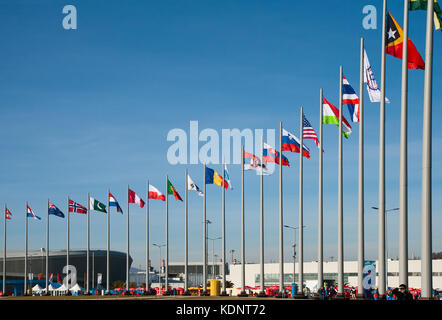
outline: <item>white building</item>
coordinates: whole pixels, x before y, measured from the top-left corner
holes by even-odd
[[[304,284],[311,290],[316,290],[317,286],[317,278],[318,262],[304,262]],[[421,260],[409,260],[408,264],[409,280],[408,284],[410,288],[421,288]],[[279,263],[264,263],[264,282],[265,286],[279,285]],[[358,266],[357,261],[344,261],[344,284],[357,287],[358,273]],[[255,287],[260,285],[260,264],[245,264],[245,285],[251,287]],[[387,279],[387,286],[391,287],[395,287],[399,286],[399,260],[388,260],[387,265],[388,276]],[[338,263],[334,261],[332,262],[324,262],[323,267],[324,281],[337,284],[338,274]],[[437,260],[433,260],[433,287],[442,289],[442,259]],[[233,283],[235,288],[241,287],[241,263],[234,265],[230,265],[230,273],[226,278]],[[293,281],[293,262],[286,262],[284,265],[284,286],[289,286]],[[297,262],[295,268],[296,273],[295,280],[298,281],[298,277],[297,270],[300,270]],[[379,278],[376,277],[376,284]]]

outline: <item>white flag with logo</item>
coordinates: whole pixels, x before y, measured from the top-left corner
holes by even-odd
[[[374,74],[367,56],[365,49],[364,50],[364,81],[367,85],[367,89],[369,97],[371,102],[380,102],[381,98],[381,92],[379,88],[375,79]],[[385,101],[386,103],[390,103],[390,102],[387,97],[385,97]]]
[[[188,174],[187,178],[187,182],[188,190],[195,190],[200,196],[204,196],[204,194],[199,188],[193,181]]]

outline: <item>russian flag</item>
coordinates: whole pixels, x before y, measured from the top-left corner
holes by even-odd
[[[41,220],[41,218],[35,215],[29,206],[27,204],[27,217],[31,217],[35,219],[36,220]]]
[[[280,153],[275,149],[268,145],[269,144],[264,143],[263,156],[263,161],[269,163],[274,163],[279,164],[280,162]],[[282,156],[282,165],[286,166],[290,166],[288,159],[283,155]]]
[[[300,153],[300,143],[296,136],[295,136],[289,132],[284,129],[283,128],[282,143],[282,150],[285,151],[289,151],[297,153]],[[303,156],[308,158],[309,160],[310,158],[310,150],[304,144],[303,147]]]

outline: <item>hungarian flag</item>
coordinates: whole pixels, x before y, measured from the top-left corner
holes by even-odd
[[[69,199],[69,212],[71,212],[83,214],[87,214],[87,208],[83,206],[78,203],[74,202],[74,201]]]
[[[403,44],[403,30],[389,12],[387,16],[386,27],[386,53],[387,53],[402,60]],[[408,69],[425,69],[425,64],[422,58],[414,45],[410,39],[408,39]]]
[[[12,214],[8,208],[5,208],[5,213],[6,219],[10,219],[12,218]]]
[[[165,195],[160,192],[157,188],[149,184],[148,196],[150,200],[151,199],[160,200],[165,201]]]
[[[436,30],[440,30],[442,31],[441,27],[442,23],[442,12],[441,8],[438,3],[437,0],[434,0],[434,20],[435,28]],[[429,0],[409,0],[409,9],[410,11],[417,10],[427,10],[427,1]]]
[[[106,208],[106,206],[102,203],[92,197],[90,197],[90,201],[89,206],[91,210],[100,211],[100,212],[107,213]]]
[[[322,122],[325,124],[335,124],[339,127],[339,111],[335,106],[330,103],[323,96],[323,118]],[[348,122],[342,114],[342,133],[346,139],[347,138],[349,137],[352,131],[350,124]]]
[[[181,197],[180,196],[177,191],[172,184],[168,178],[167,185],[167,194],[170,195],[174,195],[175,199],[178,200],[183,201]]]
[[[128,197],[129,203],[133,203],[137,204],[142,208],[144,207],[145,203],[133,190],[129,189],[128,192]]]

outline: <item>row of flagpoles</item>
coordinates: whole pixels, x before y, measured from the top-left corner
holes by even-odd
[[[418,0],[404,0],[404,27],[403,31],[390,14],[386,12],[387,0],[383,1],[381,72],[380,88],[378,87],[364,47],[364,38],[360,44],[360,69],[359,98],[344,76],[342,66],[340,68],[339,83],[339,109],[327,101],[320,88],[320,107],[319,138],[300,108],[300,140],[284,129],[280,122],[280,142],[279,151],[261,141],[261,158],[242,149],[241,198],[241,295],[245,295],[245,241],[244,170],[257,170],[260,174],[260,271],[261,291],[260,295],[264,295],[264,233],[263,176],[267,174],[265,163],[272,162],[279,164],[279,287],[284,288],[283,225],[283,193],[282,174],[283,166],[289,166],[288,159],[283,155],[283,151],[298,152],[300,157],[299,168],[299,279],[300,285],[298,295],[302,295],[303,265],[303,157],[310,158],[310,151],[304,144],[304,139],[313,139],[319,149],[318,218],[318,285],[323,283],[323,153],[322,124],[338,124],[339,149],[338,182],[338,294],[343,295],[344,291],[343,234],[343,155],[342,134],[348,139],[352,128],[342,114],[342,106],[348,104],[352,122],[359,122],[358,206],[358,286],[363,289],[364,243],[364,111],[363,86],[366,82],[370,102],[380,102],[379,170],[378,231],[378,281],[379,295],[384,296],[386,288],[385,218],[385,102],[389,102],[385,94],[385,52],[402,59],[401,118],[400,179],[400,190],[399,279],[401,283],[408,285],[407,195],[407,99],[408,95],[407,78],[408,68],[425,69],[422,180],[422,297],[430,299],[432,286],[431,251],[431,136],[433,15],[436,23],[439,6],[432,1]],[[193,190],[203,197],[203,279],[204,289],[207,282],[206,185],[211,184],[222,186],[222,293],[226,294],[225,245],[225,188],[231,187],[228,172],[223,160],[222,175],[204,165],[204,191],[201,191],[185,170],[185,291],[188,287],[187,277],[188,253],[188,190]],[[149,266],[149,199],[153,199],[165,201],[166,252],[165,257],[165,285],[168,289],[168,266],[169,260],[168,235],[168,195],[174,195],[175,199],[183,201],[175,188],[166,175],[166,195],[162,194],[159,190],[147,182],[146,204],[128,185],[127,204],[127,231],[126,288],[129,289],[129,254],[130,250],[129,235],[129,203],[136,203],[142,208],[146,205],[146,266]],[[404,41],[408,36],[408,9],[427,9],[426,51],[425,64],[411,41]],[[68,198],[68,212],[87,214],[87,257],[86,288],[89,292],[89,211],[94,210],[106,212],[106,206],[88,195],[88,203],[87,208]],[[48,281],[49,214],[65,217],[63,213],[48,200],[46,247],[46,286]],[[110,214],[107,218],[107,290],[109,290],[109,282]],[[108,191],[107,208],[114,206],[118,212],[123,212],[115,197]],[[4,261],[6,261],[6,220],[11,218],[11,212],[5,206],[4,247]],[[26,218],[25,237],[25,279],[27,272],[27,220]],[[69,266],[69,213],[67,219],[67,263]],[[41,219],[32,212],[26,203],[26,216]],[[148,267],[146,267],[146,289],[150,284]],[[4,262],[3,269],[4,280],[6,274]],[[27,288],[27,282],[25,281],[25,293]]]

